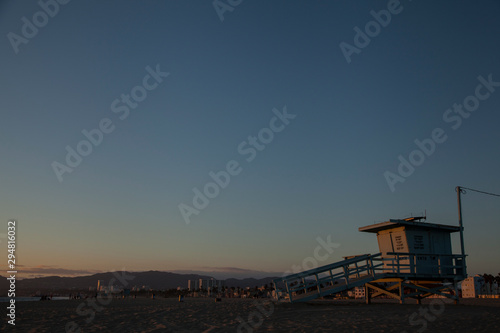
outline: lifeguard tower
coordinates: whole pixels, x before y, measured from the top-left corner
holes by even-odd
[[[371,298],[383,295],[397,299],[403,304],[406,298],[415,298],[419,304],[421,299],[434,295],[438,295],[450,298],[458,302],[458,293],[457,286],[458,282],[466,278],[465,254],[463,252],[463,242],[462,227],[423,222],[424,217],[410,217],[412,218],[392,220],[359,228],[361,232],[376,233],[380,253],[350,256],[339,262],[273,280],[276,290],[276,299],[293,303],[307,301],[320,297],[339,293],[352,288],[364,286],[366,302],[370,304]],[[461,232],[462,254],[452,254],[451,233]]]
[[[451,243],[451,233],[460,231],[460,227],[430,223],[418,222],[425,217],[417,217],[401,220],[393,220],[364,227],[358,229],[362,232],[376,233],[380,251],[382,258],[386,259],[383,266],[385,270],[390,270],[394,259],[400,262],[399,273],[408,273],[415,274],[419,276],[437,277],[453,275],[456,273],[461,276],[460,270],[456,272],[452,270],[453,257]],[[461,264],[459,257],[456,264]]]

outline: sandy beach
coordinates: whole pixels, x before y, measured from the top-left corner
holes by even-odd
[[[2,332],[196,332],[442,332],[446,331],[465,332],[500,332],[500,299],[465,299],[458,305],[445,303],[441,300],[426,300],[422,305],[412,304],[401,305],[387,300],[376,300],[372,305],[365,305],[362,301],[352,300],[320,300],[304,304],[274,304],[262,299],[225,299],[215,303],[213,299],[187,298],[182,303],[175,299],[161,299],[130,298],[113,300],[107,305],[98,305],[99,311],[93,311],[91,304],[81,300],[22,302],[17,302],[16,323],[15,329],[4,319],[0,327]]]

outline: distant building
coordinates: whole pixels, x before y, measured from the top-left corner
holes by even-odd
[[[218,280],[217,283],[218,290],[221,291],[223,287],[224,288],[225,286],[225,281],[223,280]]]
[[[469,277],[462,281],[461,287],[462,291],[462,298],[477,298],[481,292],[481,290],[484,284],[484,279],[481,275],[477,275],[473,277]]]
[[[201,289],[206,290],[212,290],[216,288],[220,292],[225,285],[225,281],[223,280],[217,280],[213,278],[209,279],[204,279],[188,280],[188,289],[189,291],[193,291]]]
[[[362,285],[361,287],[355,287],[354,290],[354,295],[355,299],[364,299],[365,297],[365,289]]]
[[[132,291],[137,291],[152,290],[149,286],[145,285],[141,286],[134,286],[132,287]]]
[[[191,291],[195,291],[199,289],[200,289],[200,281],[202,281],[201,279],[197,279],[195,280],[188,280],[188,290]]]
[[[119,286],[114,285],[110,287],[109,291],[112,293],[118,293],[122,291],[123,289]]]

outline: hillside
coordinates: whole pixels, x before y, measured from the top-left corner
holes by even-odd
[[[56,276],[25,279],[16,281],[17,295],[27,294],[39,291],[46,292],[50,291],[55,292],[61,290],[88,290],[92,287],[97,287],[98,280],[104,281],[104,285],[108,285],[112,279],[115,279],[114,285],[122,287],[125,283],[127,288],[147,286],[150,288],[158,290],[169,289],[180,287],[187,288],[188,284],[188,280],[205,279],[210,279],[210,276],[194,274],[180,274],[167,272],[153,271],[145,272],[111,272],[94,274],[94,275],[74,277],[62,277]],[[225,279],[226,287],[243,287],[241,288],[260,286],[271,283],[273,278],[256,279],[252,278],[242,279]],[[8,288],[8,283],[4,276],[0,280],[0,296],[5,296]]]

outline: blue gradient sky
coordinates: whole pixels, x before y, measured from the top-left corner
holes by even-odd
[[[429,222],[457,225],[456,185],[460,185],[498,193],[500,189],[498,143],[500,139],[500,87],[456,130],[442,120],[444,111],[474,93],[480,75],[500,82],[499,7],[498,1],[401,1],[402,11],[348,64],[339,47],[340,42],[353,43],[355,25],[362,28],[372,19],[369,11],[387,9],[387,1],[244,1],[225,15],[222,23],[210,1],[71,1],[15,53],[7,36],[10,31],[20,35],[23,15],[30,19],[40,8],[36,1],[4,1],[0,6],[1,57],[0,84],[2,88],[0,134],[0,220],[18,219],[18,262],[33,274],[55,269],[102,271],[125,268],[131,270],[224,270],[232,267],[269,272],[284,272],[313,254],[317,237],[330,235],[340,246],[323,265],[348,255],[378,252],[376,236],[358,232],[358,226],[427,212]],[[470,273],[498,273],[500,199],[469,192],[463,199],[466,248]],[[194,187],[202,188],[210,179],[208,172],[222,170],[229,160],[238,160],[244,170],[187,226],[178,209],[180,203],[191,204]],[[59,182],[50,164],[54,161],[64,162],[66,145],[74,147],[84,138],[80,131],[96,128],[102,118],[111,118],[116,127],[72,173]],[[399,154],[407,157],[416,147],[413,140],[429,138],[433,128],[443,128],[449,138],[403,183],[398,183],[392,193],[383,175],[385,171],[397,172]],[[110,110],[111,102],[142,82],[147,65],[171,73],[123,122]],[[236,151],[239,144],[268,125],[274,108],[284,109],[297,116],[250,164]]]

